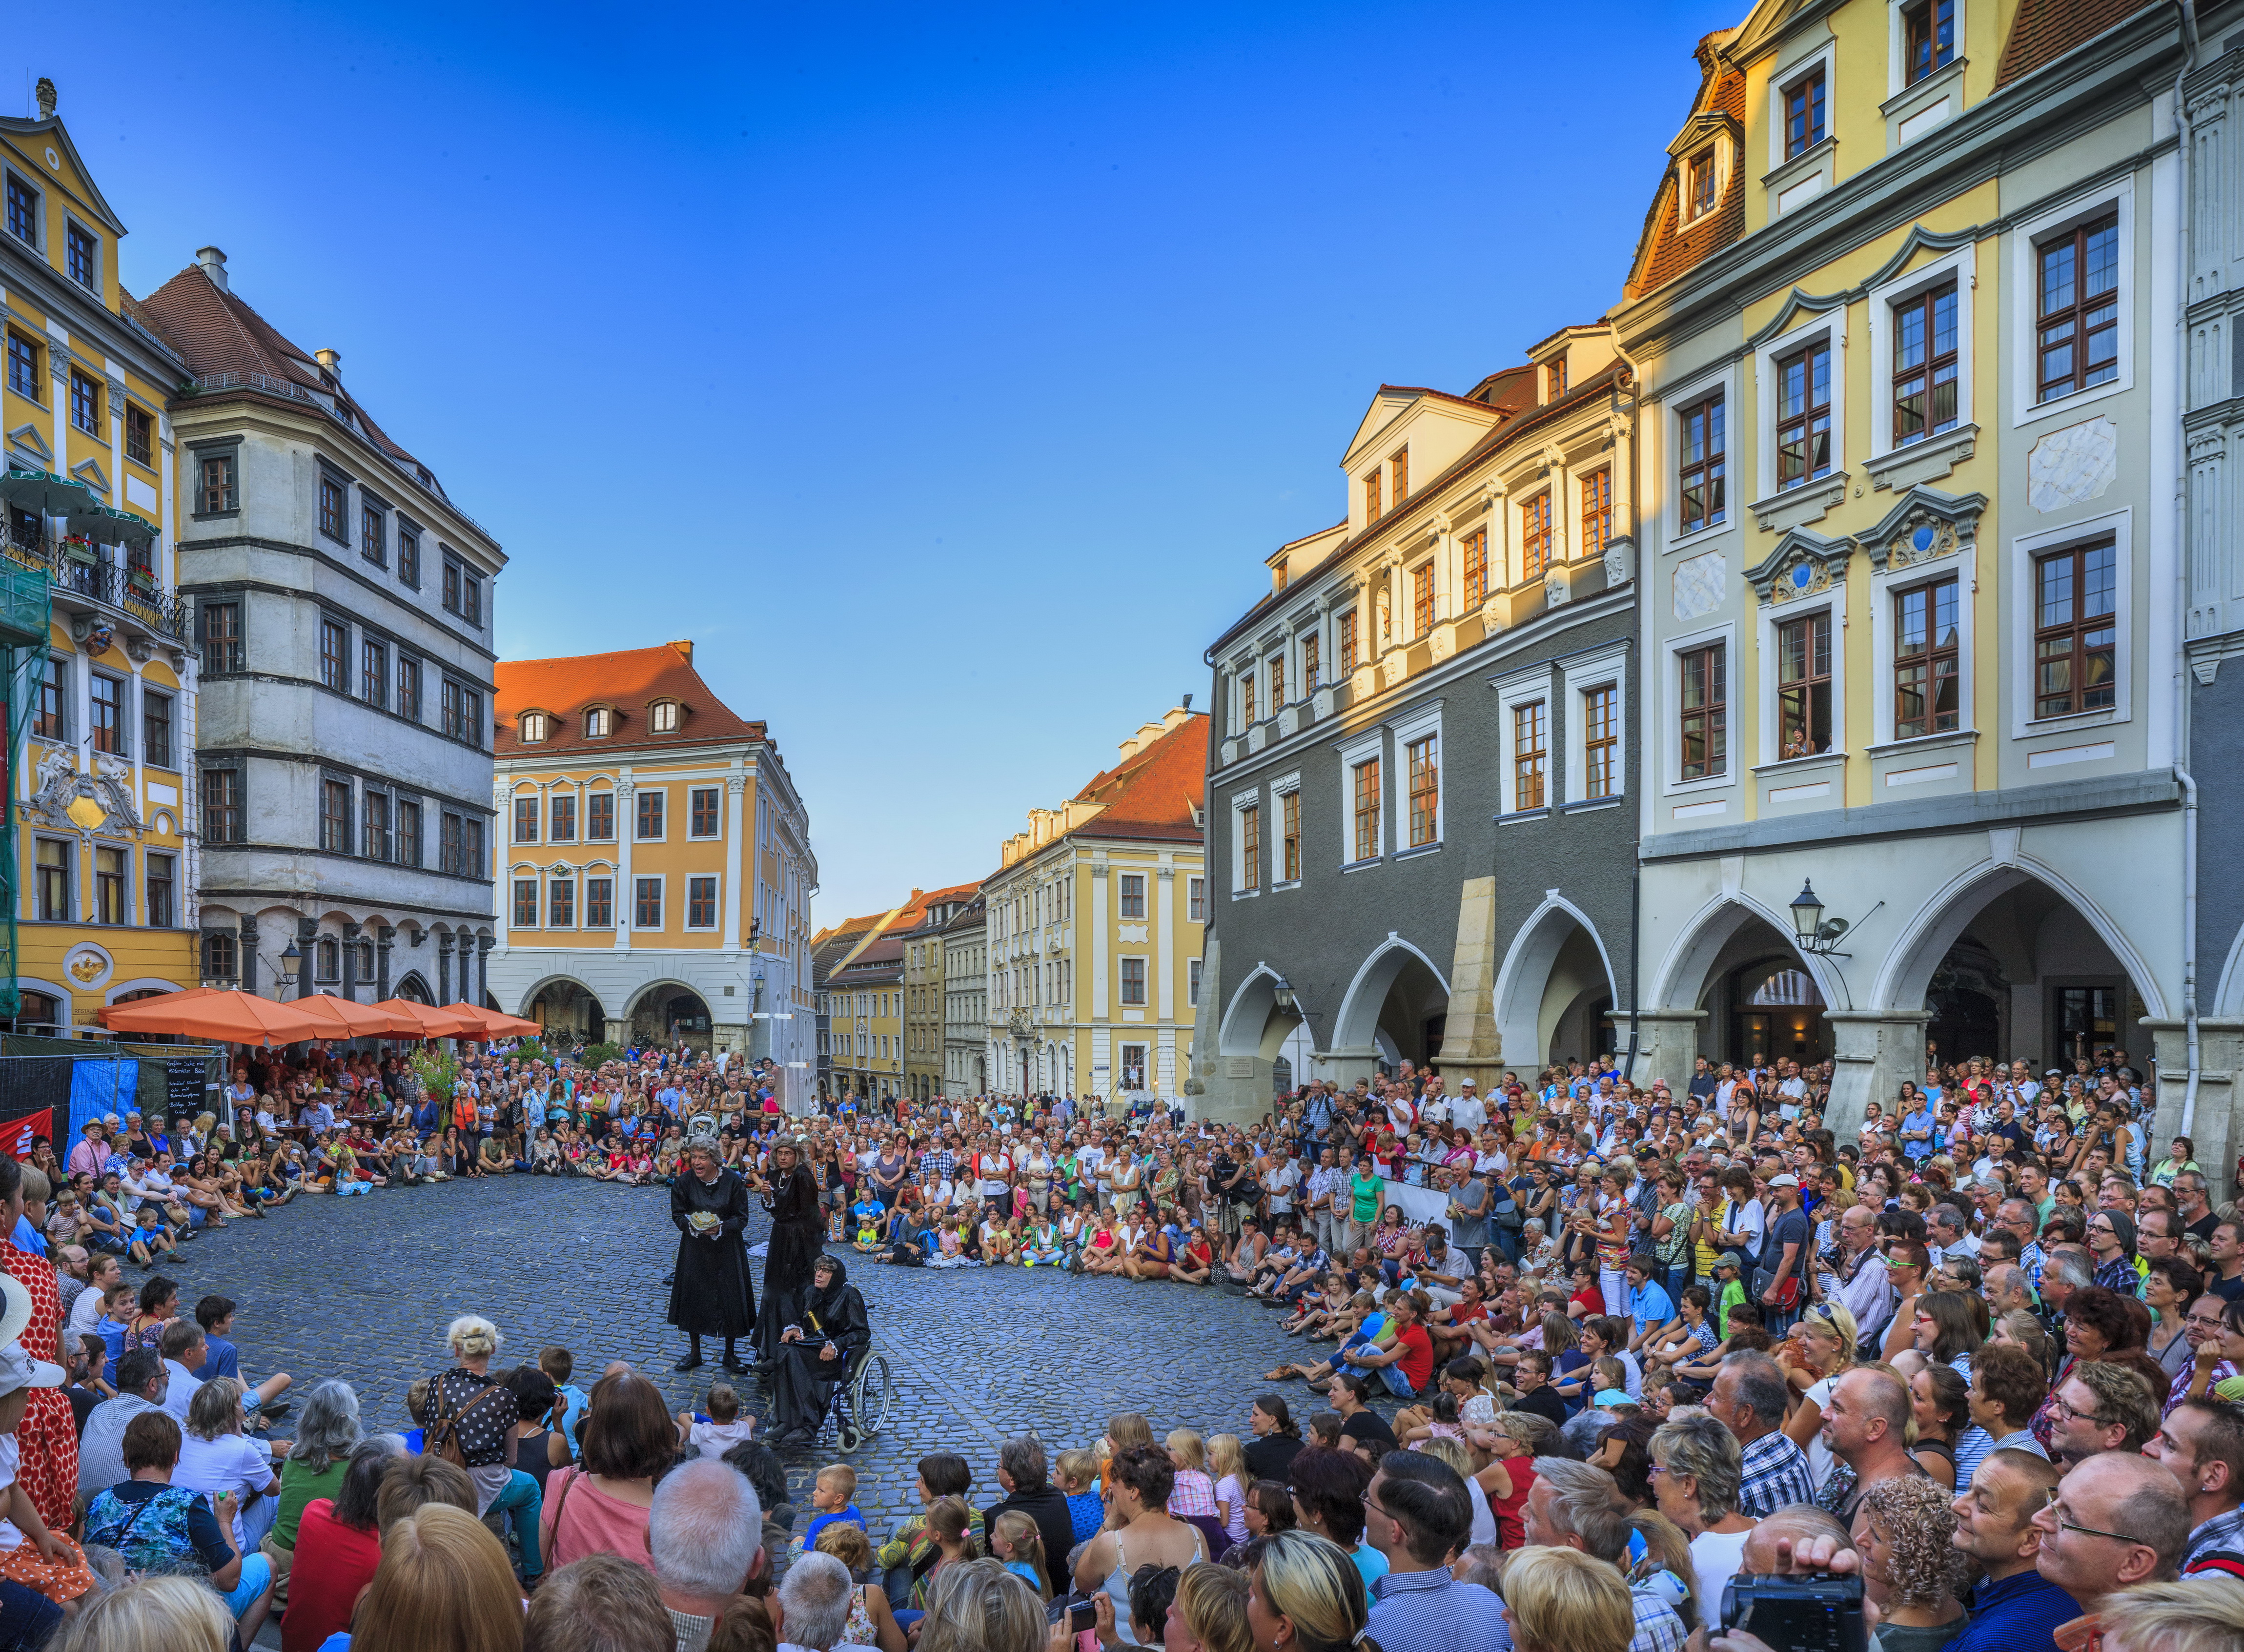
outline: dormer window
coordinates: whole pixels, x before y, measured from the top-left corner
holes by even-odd
[[[1391,482],[1390,493],[1391,505],[1399,507],[1409,491],[1409,452],[1407,447],[1397,450],[1389,462]]]
[[[1551,360],[1546,366],[1546,402],[1554,402],[1565,396],[1568,386],[1568,364],[1566,355],[1563,353]]]
[[[1717,186],[1716,152],[1711,146],[1691,157],[1686,164],[1686,216],[1694,220],[1713,210],[1716,200]]]
[[[1368,525],[1379,520],[1382,513],[1383,497],[1382,471],[1376,466],[1363,477],[1362,484],[1365,518]]]
[[[519,739],[524,743],[541,743],[548,738],[549,724],[547,715],[541,712],[529,712],[523,714],[519,721]]]
[[[657,733],[676,732],[679,726],[681,709],[678,702],[672,701],[655,701],[650,708],[650,728]]]
[[[603,706],[586,709],[583,717],[583,733],[586,738],[605,738],[612,732],[612,712]]]

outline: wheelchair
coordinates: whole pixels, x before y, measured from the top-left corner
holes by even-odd
[[[821,1444],[831,1437],[841,1452],[850,1452],[883,1431],[894,1400],[894,1386],[888,1361],[869,1344],[856,1358],[844,1379],[835,1385],[817,1437]]]

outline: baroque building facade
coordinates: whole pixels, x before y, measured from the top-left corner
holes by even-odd
[[[744,720],[722,703],[695,669],[690,640],[644,649],[498,664],[496,802],[504,839],[500,944],[492,958],[492,990],[500,1007],[581,1036],[616,1042],[675,1041],[775,1062],[787,1111],[803,1111],[813,1091],[815,1047],[808,908],[818,878],[807,811],[765,723]]]
[[[986,902],[978,890],[951,917],[941,931],[944,972],[943,1075],[942,1093],[954,1099],[989,1093],[987,1026],[988,972]]]
[[[201,844],[200,933],[205,977],[255,992],[279,985],[285,951],[300,953],[294,989],[370,1001],[391,995],[480,1002],[493,930],[489,859],[492,585],[506,561],[497,542],[454,504],[429,466],[397,443],[343,385],[339,353],[298,348],[232,289],[225,254],[207,247],[140,305],[141,319],[172,343],[194,376],[173,419],[188,498],[179,549],[182,589],[194,599],[200,693],[196,785]]]
[[[1607,326],[1565,328],[1464,394],[1382,385],[1341,455],[1347,515],[1267,556],[1271,590],[1208,649],[1218,727],[1208,749],[1210,923],[1196,1032],[1195,1107],[1219,1118],[1253,1119],[1267,1111],[1273,1092],[1320,1076],[1350,1082],[1411,1060],[1487,1085],[1503,1071],[1611,1049],[1632,1000],[1627,946],[1633,851],[1633,377]]]
[[[1641,847],[1643,1077],[1682,1082],[1694,1057],[1833,1060],[1838,1138],[1938,1056],[2023,1056],[2040,1066],[2122,1049],[2142,1068],[2154,1032],[2169,1077],[2179,1069],[2183,836],[2175,667],[2182,643],[2176,518],[2181,360],[2173,315],[2183,206],[2173,87],[2186,47],[2172,10],[1977,0],[1767,0],[1698,46],[1702,85],[1676,137],[1612,325],[1641,376],[1644,471]]]
[[[53,85],[40,81],[37,117],[0,118],[0,292],[7,362],[0,403],[7,463],[0,490],[0,670],[7,680],[4,740],[12,806],[1,843],[16,891],[0,1012],[25,1032],[91,1025],[101,1005],[197,984],[201,973],[195,943],[199,836],[193,782],[199,688],[175,557],[184,519],[172,408],[191,376],[178,348],[150,328],[119,275],[125,230],[57,115]]]
[[[1120,743],[1119,758],[1058,809],[1031,810],[1027,829],[1005,840],[999,869],[981,885],[985,911],[987,1078],[997,1093],[1067,1094],[1123,1101],[1179,1096],[1189,1073],[1200,976],[1206,891],[1203,824],[1208,715],[1175,707]]]

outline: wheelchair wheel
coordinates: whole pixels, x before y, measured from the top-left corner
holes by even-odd
[[[861,1438],[870,1438],[884,1429],[892,1403],[893,1391],[889,1364],[885,1357],[875,1353],[868,1357],[853,1385],[851,1412],[855,1430]]]

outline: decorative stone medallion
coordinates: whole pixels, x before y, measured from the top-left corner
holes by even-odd
[[[2116,478],[2118,428],[2109,418],[2100,416],[2043,436],[2031,450],[2029,468],[2030,498],[2037,511],[2048,512],[2100,498]]]

